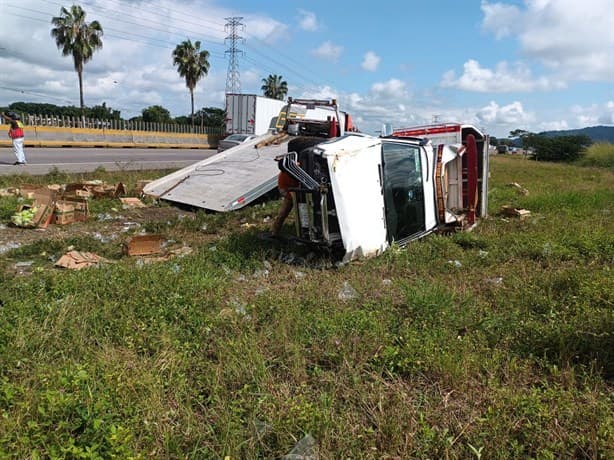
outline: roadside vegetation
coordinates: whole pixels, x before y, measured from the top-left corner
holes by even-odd
[[[498,459],[613,458],[614,294],[612,267],[614,260],[614,173],[611,169],[524,160],[520,157],[496,156],[491,158],[490,217],[471,233],[429,236],[404,248],[393,248],[377,258],[340,266],[326,254],[258,239],[258,233],[266,231],[279,203],[265,202],[231,214],[192,213],[190,217],[149,220],[142,228],[193,248],[192,254],[152,264],[122,254],[120,239],[104,242],[91,236],[100,225],[97,215],[121,213],[114,199],[95,204],[89,221],[54,239],[41,238],[2,253],[0,268],[0,458],[279,458],[289,453],[318,453],[319,458],[493,458]],[[122,180],[131,191],[137,180],[155,177],[153,172],[116,175],[101,170],[91,176],[65,177],[58,171],[43,177],[17,176],[0,178],[0,188],[38,181],[52,183],[96,177],[111,182]],[[69,248],[97,252],[114,262],[79,271],[53,269],[53,261]],[[502,216],[499,209],[505,204],[532,211],[524,220]],[[15,198],[0,198],[0,223],[7,227]],[[16,264],[33,260],[33,270],[18,275]],[[519,183],[528,194],[508,184]]]
[[[614,167],[614,144],[610,143],[600,142],[601,143],[596,143],[588,147],[578,162],[580,165],[606,168],[613,169]]]

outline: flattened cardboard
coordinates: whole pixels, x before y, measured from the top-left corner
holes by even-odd
[[[506,205],[501,208],[503,214],[510,217],[517,217],[521,220],[523,220],[530,216],[531,212],[530,211],[525,209],[515,208],[512,206]]]
[[[131,197],[127,197],[125,198],[119,198],[122,203],[122,204],[123,209],[140,208],[144,208],[148,206],[139,199],[140,198]]]
[[[80,270],[81,269],[93,266],[105,261],[105,259],[93,253],[76,251],[69,251],[56,261],[55,266],[64,268]]]
[[[162,252],[162,248],[163,238],[159,235],[138,235],[132,237],[124,246],[125,253],[130,256],[141,256],[159,254]]]

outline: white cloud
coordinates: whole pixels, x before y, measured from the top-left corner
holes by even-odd
[[[614,125],[614,101],[609,101],[602,104],[593,104],[586,106],[574,105],[569,111],[572,118],[573,127],[579,127],[601,125]]]
[[[381,60],[379,56],[372,51],[368,51],[364,56],[363,60],[361,65],[363,69],[372,72],[376,71]]]
[[[521,12],[516,6],[499,3],[489,3],[486,1],[482,1],[481,7],[484,14],[484,19],[482,25],[484,29],[493,33],[498,38],[502,38],[510,35],[516,26],[517,22],[521,19]]]
[[[565,130],[570,129],[569,125],[566,120],[554,120],[556,121],[542,122],[536,125],[536,129],[533,130],[533,132],[554,131]]]
[[[401,100],[407,97],[406,85],[403,81],[396,79],[390,79],[389,81],[383,82],[374,83],[371,88],[371,94],[376,98]]]
[[[302,30],[309,31],[315,31],[319,29],[319,23],[317,19],[316,14],[312,12],[300,9],[299,10],[300,17],[299,20],[299,25]]]
[[[204,9],[204,2],[192,0],[176,2],[168,0],[155,0],[144,2],[93,0],[82,6],[87,14],[86,21],[99,20],[104,30],[103,46],[84,67],[84,96],[86,105],[91,106],[106,102],[108,106],[121,111],[123,117],[130,117],[140,113],[141,109],[151,104],[163,104],[175,116],[189,113],[189,94],[184,82],[172,65],[171,52],[178,43],[188,38],[202,41],[202,47],[210,52],[210,72],[196,86],[196,108],[213,105],[222,107],[227,66],[224,39],[227,35],[224,18],[237,15],[234,11],[208,3]],[[60,4],[30,0],[22,0],[19,7],[7,6],[0,17],[0,67],[2,71],[0,94],[0,105],[18,101],[46,102],[64,105],[79,103],[78,83],[71,58],[62,56],[50,35],[51,18],[60,14]],[[269,16],[246,16],[242,22],[249,25],[248,29],[240,32],[254,47],[262,46],[262,41],[278,40],[287,27]],[[22,37],[17,43],[13,37]]]
[[[534,78],[530,70],[526,66],[521,63],[511,65],[504,61],[497,64],[494,70],[481,67],[478,61],[470,60],[463,65],[463,74],[457,78],[455,72],[451,70],[444,74],[441,83],[442,86],[448,88],[456,88],[468,91],[485,92],[527,92],[537,90],[544,90],[559,89],[565,87],[564,82],[552,80],[545,77]]]
[[[252,43],[253,46],[262,46],[258,41],[261,41],[269,45],[285,38],[288,32],[288,26],[271,18],[258,15],[253,15],[251,16],[247,16],[241,21],[245,25],[250,25],[244,31],[240,31],[240,35],[245,37],[248,45],[253,42],[252,38],[256,38],[256,43]]]
[[[542,63],[569,80],[600,81],[614,82],[614,19],[611,0],[525,0],[522,10],[508,2],[482,2],[482,9],[484,13],[483,28],[498,37],[513,36],[518,40],[525,55]]]
[[[500,106],[492,100],[487,106],[483,107],[477,111],[476,115],[480,122],[490,125],[501,125],[514,126],[518,128],[522,128],[533,122],[535,118],[534,114],[525,112],[521,103],[516,101],[504,106]]]
[[[336,62],[340,56],[343,51],[343,47],[338,45],[333,44],[331,41],[327,41],[323,43],[318,48],[312,51],[312,54],[318,57]]]

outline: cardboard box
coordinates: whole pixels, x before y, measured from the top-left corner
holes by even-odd
[[[48,189],[44,188],[35,191],[33,195],[33,206],[37,208],[37,212],[33,220],[36,227],[43,228],[47,228],[52,221],[55,204],[56,193]]]
[[[55,205],[53,216],[53,223],[60,225],[64,225],[69,224],[75,222],[75,206],[69,202],[62,200],[58,200]]]
[[[159,235],[139,235],[131,238],[124,247],[125,253],[130,256],[140,256],[158,254],[162,253],[162,248],[163,238]]]
[[[62,201],[72,205],[74,209],[74,221],[79,222],[87,221],[89,214],[89,203],[86,198],[74,197],[66,197],[66,195]]]
[[[91,198],[93,195],[91,191],[87,190],[75,190],[74,192],[76,197],[85,198]]]

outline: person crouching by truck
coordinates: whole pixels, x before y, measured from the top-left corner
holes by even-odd
[[[3,113],[0,115],[9,123],[10,127],[7,135],[11,138],[14,152],[16,156],[17,160],[13,165],[26,165],[26,160],[24,150],[24,126],[18,115],[13,112],[8,112],[7,114]]]
[[[293,207],[293,198],[291,189],[298,187],[298,182],[284,171],[280,171],[278,178],[278,186],[279,192],[283,199],[282,203],[277,216],[273,224],[272,231],[272,235],[279,238],[284,221],[290,213]]]

